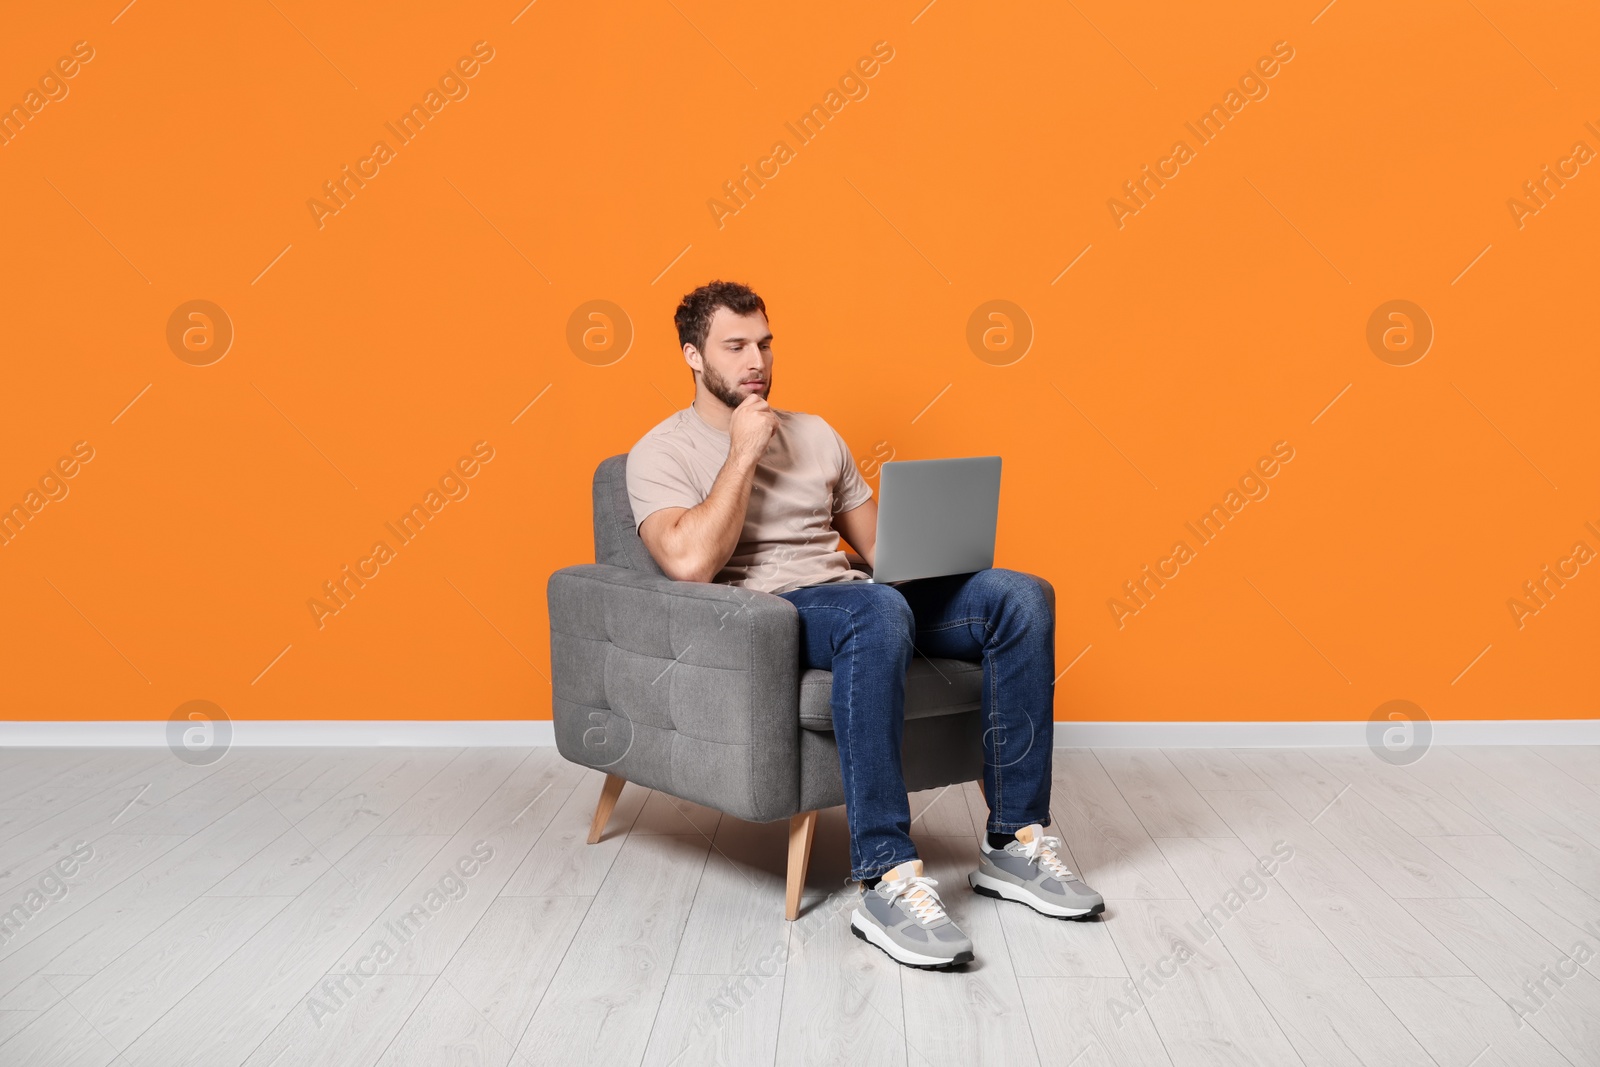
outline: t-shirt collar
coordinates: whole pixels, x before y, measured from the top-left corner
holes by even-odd
[[[691,403],[688,410],[691,419],[705,431],[724,441],[731,440],[728,432],[711,426],[699,413],[696,407]]]

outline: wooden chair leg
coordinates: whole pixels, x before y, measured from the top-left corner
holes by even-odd
[[[814,810],[792,816],[789,825],[789,841],[787,871],[786,906],[786,920],[793,921],[798,918],[802,892],[805,882],[818,812]]]
[[[600,841],[626,780],[616,775],[607,774],[595,811],[587,843],[592,845]]]

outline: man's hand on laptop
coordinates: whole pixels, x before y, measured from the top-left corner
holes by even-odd
[[[752,393],[744,399],[732,414],[730,422],[730,451],[753,463],[762,457],[779,426],[778,417],[772,410],[768,402],[758,394]]]

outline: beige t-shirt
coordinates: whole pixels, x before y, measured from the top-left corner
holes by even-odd
[[[846,442],[820,416],[774,409],[780,424],[755,471],[743,528],[736,548],[714,581],[774,593],[828,582],[866,579],[870,576],[849,566],[831,517],[870,501],[872,493],[856,467]],[[670,507],[693,508],[707,498],[730,450],[730,434],[712,427],[691,406],[658,423],[630,451],[626,469],[628,491],[636,526],[655,511]]]

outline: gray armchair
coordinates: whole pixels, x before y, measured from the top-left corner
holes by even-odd
[[[845,803],[830,708],[831,672],[799,668],[799,613],[780,596],[722,584],[671,581],[663,574],[636,533],[625,483],[626,454],[601,461],[593,481],[595,563],[562,568],[551,575],[547,590],[550,621],[554,732],[560,753],[569,761],[607,773],[588,842],[598,842],[624,784],[629,781],[757,823],[789,819],[786,915],[797,918],[818,809]],[[917,657],[907,672],[903,765],[907,789],[919,791],[982,778],[981,665],[975,662]]]

